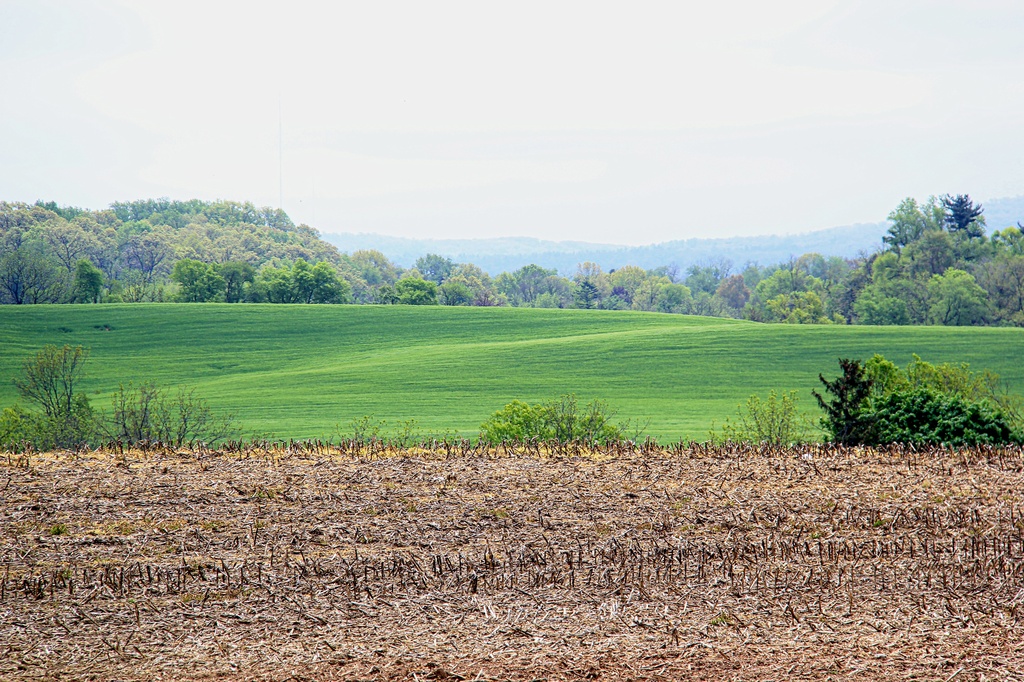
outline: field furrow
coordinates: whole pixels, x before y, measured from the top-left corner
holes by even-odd
[[[449,446],[417,451],[363,450],[316,444],[222,452],[161,451],[40,455],[10,459],[2,469],[0,612],[0,676],[7,678],[92,678],[365,679],[822,679],[1020,679],[1024,664],[1024,453],[1020,449],[914,453],[908,450],[728,448],[553,453]]]

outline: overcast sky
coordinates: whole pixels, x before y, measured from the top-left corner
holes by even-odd
[[[1024,2],[985,0],[622,2],[258,2],[93,0],[0,0],[0,199],[103,207],[114,201],[153,197],[230,199],[276,206],[280,200],[293,219],[329,231],[447,238],[519,236],[640,244],[690,237],[796,232],[881,219],[905,196],[966,192],[981,200],[1024,193]]]

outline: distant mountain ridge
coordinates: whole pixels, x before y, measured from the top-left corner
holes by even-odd
[[[889,222],[861,223],[798,234],[719,238],[695,238],[634,247],[620,245],[572,241],[554,241],[523,237],[511,237],[487,239],[413,239],[361,233],[322,233],[321,238],[348,253],[362,249],[377,249],[402,267],[411,267],[416,259],[428,253],[439,254],[460,262],[472,262],[492,275],[514,270],[531,263],[558,270],[561,275],[572,276],[579,262],[594,261],[607,270],[633,264],[648,269],[666,265],[676,265],[682,270],[695,263],[727,258],[738,269],[748,262],[769,265],[808,253],[850,258],[879,249]],[[989,233],[1024,221],[1024,195],[987,200],[983,204]]]
[[[1007,227],[1015,226],[1019,223],[1024,223],[1024,196],[991,199],[983,203],[984,212],[987,227],[990,233],[995,230],[1001,230]]]
[[[414,239],[372,234],[322,233],[321,238],[348,253],[362,249],[377,249],[402,267],[411,267],[416,259],[428,253],[443,255],[459,262],[472,262],[492,275],[514,270],[531,263],[547,268],[554,268],[567,277],[574,273],[579,262],[594,261],[608,271],[629,264],[649,269],[665,265],[675,265],[682,269],[699,262],[728,258],[738,268],[749,262],[767,265],[812,252],[828,256],[852,257],[879,248],[888,223],[880,222],[837,227],[800,234],[676,240],[644,246],[630,246],[570,241],[560,242],[522,237],[483,239]]]

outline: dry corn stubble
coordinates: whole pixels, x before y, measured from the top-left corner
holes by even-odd
[[[516,679],[693,679],[1024,679],[1024,453],[1019,448],[930,451],[732,446],[550,451],[538,445],[492,448],[445,444],[405,452],[380,445],[296,443],[239,447],[220,452],[162,450],[45,455],[9,460],[1,473],[0,678],[221,678]]]

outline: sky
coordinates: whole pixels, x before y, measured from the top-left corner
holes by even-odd
[[[904,198],[967,192],[977,200],[1024,195],[1024,4],[1016,0],[805,0],[693,2],[446,2],[261,2],[101,0],[0,0],[0,201],[48,200],[90,208],[149,197],[228,199],[284,208],[293,218],[327,232],[369,232],[417,238],[529,237],[642,245],[683,238],[789,233],[881,220]]]

